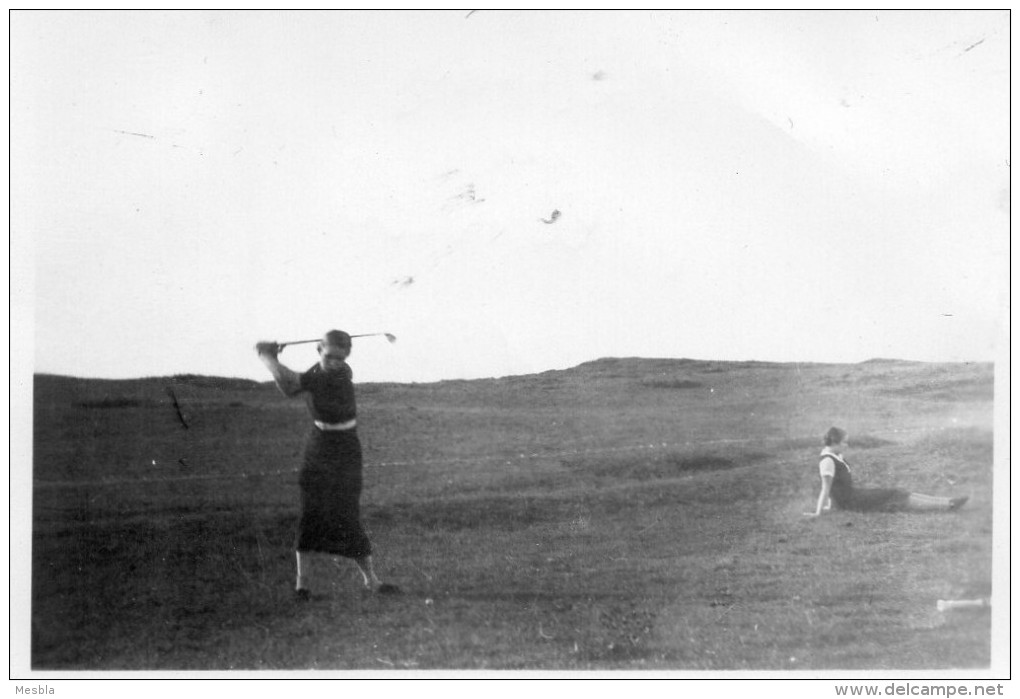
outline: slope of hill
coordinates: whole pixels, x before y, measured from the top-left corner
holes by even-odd
[[[393,602],[360,597],[351,567],[316,572],[321,585],[311,608],[291,607],[292,538],[297,512],[296,471],[308,422],[302,402],[285,399],[271,384],[195,376],[112,381],[36,376],[33,547],[33,665],[39,669],[416,668],[495,669],[927,669],[988,666],[990,646],[988,615],[944,617],[934,613],[935,598],[991,593],[992,367],[986,364],[933,364],[881,361],[844,365],[605,358],[567,370],[481,380],[359,385],[359,429],[367,458],[364,512],[383,571],[407,591]],[[809,523],[801,516],[816,497],[819,436],[833,423],[851,430],[856,478],[938,494],[964,492],[973,498],[964,512],[947,517],[837,514]]]

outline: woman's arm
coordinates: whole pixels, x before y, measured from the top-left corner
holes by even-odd
[[[280,347],[274,342],[260,342],[255,346],[260,359],[269,370],[272,375],[277,386],[288,397],[293,396],[301,391],[300,376],[295,372],[279,362],[277,355]]]
[[[822,486],[817,503],[815,512],[804,513],[808,516],[816,517],[821,515],[824,510],[828,509],[830,495],[833,478],[825,474],[822,478]]]

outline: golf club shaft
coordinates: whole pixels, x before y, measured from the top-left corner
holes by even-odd
[[[370,333],[366,334],[357,334],[349,336],[352,338],[379,336],[385,336],[391,343],[396,341],[396,337],[390,333]],[[316,338],[316,339],[293,341],[278,343],[278,345],[281,349],[286,346],[293,345],[320,342],[322,338]]]

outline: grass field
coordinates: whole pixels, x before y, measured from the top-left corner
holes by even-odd
[[[195,376],[108,382],[41,375],[35,378],[31,658],[35,670],[417,669],[564,670],[909,670],[989,667],[990,613],[938,613],[937,598],[989,596],[992,577],[992,365],[873,361],[849,366],[604,358],[569,370],[488,380],[359,385],[359,429],[367,461],[363,507],[380,574],[406,592],[395,598],[364,595],[353,563],[318,562],[312,602],[292,601],[294,535],[298,514],[297,469],[309,421],[302,402],[286,399],[270,384]],[[897,485],[932,494],[969,494],[969,505],[955,514],[831,514],[815,521],[803,516],[817,497],[820,436],[833,423],[850,430],[855,480],[868,485]]]

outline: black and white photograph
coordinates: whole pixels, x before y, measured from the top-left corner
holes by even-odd
[[[293,681],[315,696],[344,690],[332,680],[474,680],[691,680],[663,691],[697,697],[782,686],[784,696],[1003,696],[1010,677],[1009,360],[1010,326],[1010,10],[9,10],[10,426],[10,683],[15,693],[115,696],[151,681]]]

